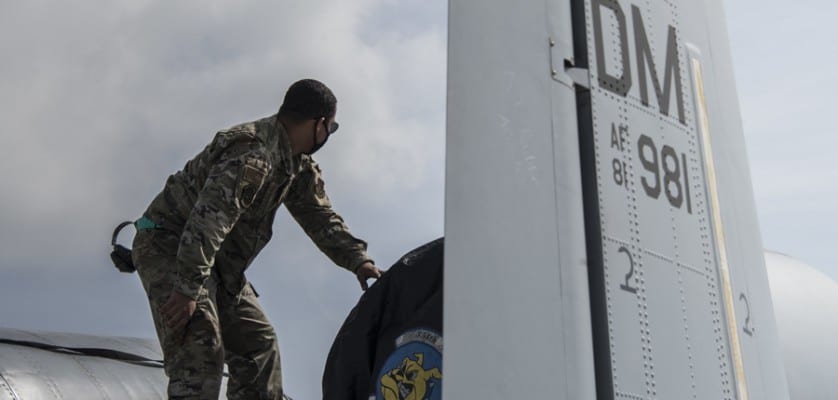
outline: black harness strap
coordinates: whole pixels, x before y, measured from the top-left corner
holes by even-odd
[[[143,366],[161,368],[163,367],[163,361],[144,357],[134,354],[110,349],[98,348],[83,348],[67,347],[38,342],[0,338],[0,343],[14,345],[29,347],[58,353],[72,355],[97,357],[126,362]]]

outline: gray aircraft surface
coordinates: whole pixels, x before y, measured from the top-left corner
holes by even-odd
[[[453,0],[449,1],[444,314],[445,337],[443,397],[450,399],[830,399],[838,392],[838,323],[833,315],[838,306],[838,285],[826,276],[783,255],[762,251],[721,0],[553,0],[520,2]],[[166,381],[159,364],[160,353],[154,341],[0,330],[0,399],[152,399],[164,397]]]
[[[784,364],[759,231],[721,0],[557,0],[517,2],[453,0],[449,3],[445,226],[446,237],[444,306],[446,399],[562,398],[567,399],[789,399],[835,399],[836,379],[804,379],[799,370],[812,357],[822,357],[825,369],[813,376],[835,375],[836,348],[828,340],[801,342],[809,333],[791,327],[786,331],[800,353],[786,356],[797,361]],[[811,308],[794,308],[795,317],[823,331],[835,332],[834,312],[818,314]]]

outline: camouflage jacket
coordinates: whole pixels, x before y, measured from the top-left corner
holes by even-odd
[[[175,289],[195,299],[212,272],[230,293],[238,293],[245,283],[244,271],[271,238],[273,221],[278,207],[283,203],[311,239],[333,262],[353,272],[365,261],[371,261],[366,252],[367,244],[350,233],[342,218],[333,210],[325,191],[320,169],[313,159],[305,155],[292,156],[291,144],[284,128],[273,115],[259,120],[238,125],[217,133],[213,141],[178,172],[169,177],[164,188],[147,209],[145,216],[164,228],[154,235],[154,246],[161,251],[176,254]]]

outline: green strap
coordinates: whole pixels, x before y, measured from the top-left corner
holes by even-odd
[[[154,222],[148,218],[144,216],[136,221],[134,223],[136,229],[139,230],[154,229],[158,229],[162,228],[162,226]]]

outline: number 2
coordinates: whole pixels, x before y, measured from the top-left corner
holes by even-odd
[[[631,287],[630,280],[634,273],[634,264],[633,259],[630,252],[625,246],[621,246],[618,251],[627,255],[629,260],[630,267],[629,271],[625,276],[625,283],[620,285],[621,289],[636,295],[637,288]]]
[[[743,332],[752,337],[755,330],[751,325],[750,316],[750,310],[748,301],[746,296],[744,293],[740,293],[739,299],[745,301],[746,310],[746,314],[745,323],[743,327]]]

